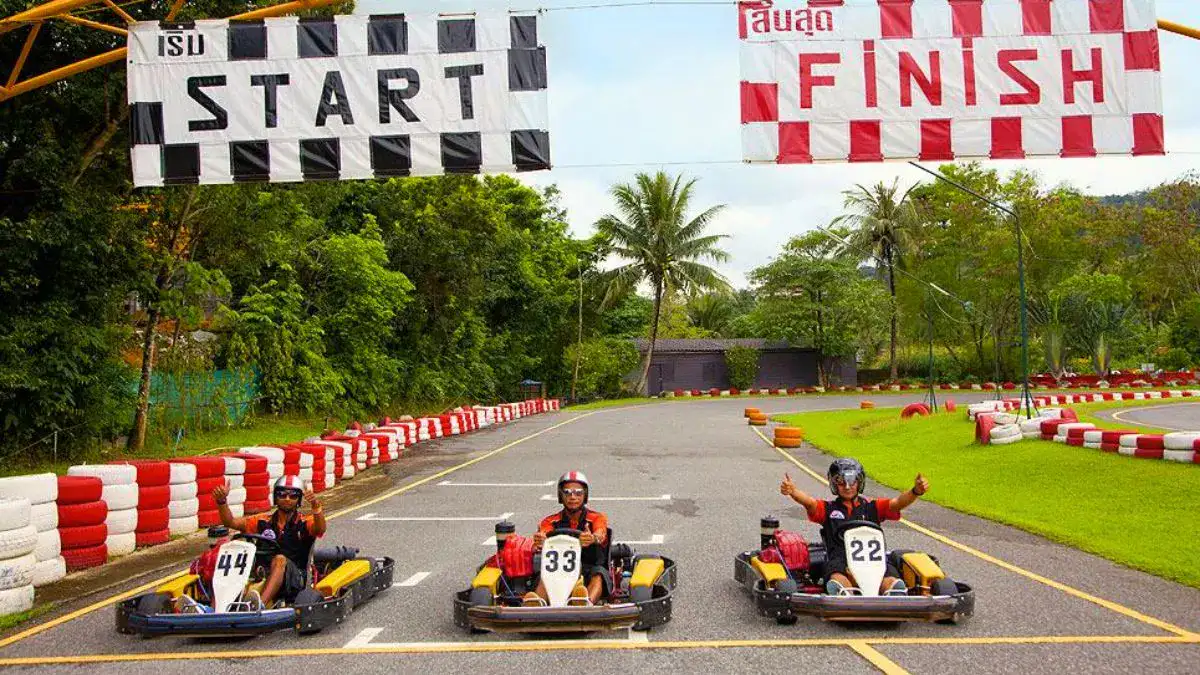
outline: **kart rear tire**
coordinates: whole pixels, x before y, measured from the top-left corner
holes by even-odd
[[[630,600],[635,603],[642,603],[651,600],[653,596],[652,588],[647,586],[638,586],[630,589]]]
[[[494,597],[490,589],[483,587],[477,587],[472,589],[468,601],[471,606],[492,606],[494,603]]]
[[[791,614],[792,615],[777,616],[775,619],[778,625],[793,625],[797,623],[799,618],[797,615]]]
[[[166,612],[170,601],[170,595],[165,593],[148,593],[139,598],[137,604],[137,610],[138,614],[153,615]]]
[[[950,578],[943,578],[934,581],[931,587],[932,595],[939,596],[952,596],[958,593],[957,585]],[[936,623],[947,625],[951,625],[959,623],[961,616],[956,614],[949,618],[940,620]]]
[[[494,603],[494,597],[490,589],[483,587],[472,588],[468,601],[471,606],[492,606]],[[479,629],[472,626],[469,630],[471,634],[482,634],[488,631]]]

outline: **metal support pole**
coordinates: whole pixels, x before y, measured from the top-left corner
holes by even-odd
[[[1022,386],[1023,406],[1026,410],[1027,418],[1033,418],[1032,403],[1029,387],[1028,332],[1027,321],[1027,307],[1023,255],[1022,235],[1018,213],[956,181],[910,160],[910,165],[959,190],[973,197],[1012,217],[1015,226],[1017,239],[1020,317],[1022,342],[1022,362],[1023,382]],[[1001,398],[1002,394],[997,382],[997,397]],[[999,341],[996,348],[999,349]]]
[[[932,298],[931,289],[926,288],[926,300],[927,304],[926,309],[928,321],[929,342],[928,363],[928,384],[929,388],[928,397],[928,403],[931,413],[936,413],[938,405],[936,396],[935,387],[934,356],[934,322],[932,310],[933,299]]]
[[[1022,234],[1019,216],[1014,207],[1012,214],[1017,238],[1020,315],[1020,321],[1022,341],[1022,370],[1023,374],[1022,403],[1026,411],[1027,419],[1033,418],[1031,393],[1029,387],[1029,342],[1027,313],[1027,303],[1023,256]]]

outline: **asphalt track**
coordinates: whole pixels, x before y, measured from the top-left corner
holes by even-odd
[[[1126,409],[1101,411],[1101,415],[1120,423],[1150,427],[1172,431],[1200,431],[1200,402],[1181,402],[1150,406],[1139,406]]]
[[[732,579],[732,557],[741,550],[756,547],[758,519],[767,512],[781,516],[786,527],[815,535],[799,507],[777,493],[784,471],[812,495],[828,490],[807,471],[822,473],[828,459],[809,447],[789,453],[772,448],[742,419],[742,408],[752,404],[768,412],[856,407],[859,396],[671,402],[583,413],[553,412],[471,434],[416,446],[404,461],[384,466],[396,487],[374,499],[334,515],[326,543],[348,544],[397,559],[395,587],[360,608],[342,625],[303,639],[287,632],[248,640],[137,639],[115,633],[110,594],[81,599],[74,611],[0,640],[0,666],[35,671],[209,673],[215,668],[239,672],[524,672],[623,671],[652,668],[685,672],[756,672],[801,669],[823,672],[1125,672],[1150,669],[1162,673],[1195,672],[1200,646],[1200,591],[1144,574],[1020,531],[922,502],[906,511],[906,521],[888,525],[888,546],[921,549],[938,556],[950,575],[976,587],[976,616],[957,626],[906,624],[851,628],[804,619],[794,626],[780,626],[757,615],[744,591]],[[507,513],[524,534],[555,507],[550,482],[567,469],[585,470],[593,482],[593,507],[607,511],[618,541],[646,542],[633,547],[674,557],[680,572],[672,623],[647,633],[620,633],[577,640],[551,640],[467,634],[452,626],[451,599],[489,552],[493,523]],[[919,399],[919,395],[876,397],[879,404],[897,406]],[[886,496],[892,492],[871,484],[868,494]],[[124,590],[156,580],[148,577],[130,581]],[[960,403],[987,397],[960,394]]]

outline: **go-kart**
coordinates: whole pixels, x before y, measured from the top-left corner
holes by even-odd
[[[883,532],[877,523],[858,520],[848,521],[837,530],[837,540],[828,544],[843,547],[850,577],[857,586],[841,596],[826,593],[826,543],[806,542],[801,534],[780,530],[778,519],[768,516],[761,520],[760,550],[740,553],[734,560],[734,578],[753,595],[758,612],[783,624],[794,624],[800,615],[811,615],[825,620],[851,622],[881,621],[885,622],[926,621],[954,623],[973,614],[975,600],[973,588],[945,576],[936,558],[924,553],[904,550],[887,551]],[[899,572],[908,589],[905,595],[880,595],[879,588],[889,564]]]
[[[676,565],[671,559],[655,555],[636,555],[627,544],[612,544],[612,530],[608,529],[607,546],[602,548],[598,561],[605,569],[606,596],[597,604],[569,597],[581,577],[583,556],[579,540],[580,530],[557,528],[548,534],[540,551],[535,551],[532,539],[516,535],[513,523],[503,522],[496,525],[497,552],[479,567],[470,587],[456,594],[454,602],[454,621],[459,627],[475,632],[489,631],[505,633],[567,633],[626,629],[643,630],[667,623],[671,619],[672,592],[676,584]],[[539,580],[543,582],[548,599],[544,606],[523,606],[523,596],[538,587]]]
[[[116,628],[121,633],[150,637],[168,635],[192,637],[233,636],[252,636],[291,628],[302,634],[314,633],[340,622],[358,606],[392,585],[394,562],[391,558],[358,557],[358,549],[342,546],[312,550],[307,571],[306,586],[291,603],[276,602],[273,607],[262,607],[260,595],[271,561],[281,551],[275,540],[252,534],[240,533],[228,538],[219,533],[213,547],[218,547],[211,576],[186,573],[158,587],[155,591],[130,598],[117,605]]]

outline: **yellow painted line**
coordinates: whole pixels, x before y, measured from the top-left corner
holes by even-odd
[[[173,574],[147,583],[48,621],[11,636],[0,641],[0,649],[19,641],[53,628],[102,608],[134,596],[163,584],[182,575],[184,571]]]
[[[886,675],[909,675],[908,671],[904,669],[865,642],[863,641],[854,641],[848,646]]]
[[[125,592],[115,595],[0,640],[0,649],[51,629],[100,609],[106,607],[163,584],[182,575],[181,571],[147,583]],[[571,418],[547,428],[509,443],[501,447],[420,480],[410,483],[372,499],[331,514],[327,519],[336,518],[403,493],[421,485],[482,461],[526,441],[595,413],[589,412]]]
[[[736,649],[816,647],[848,647],[856,650],[873,645],[1028,645],[1051,644],[1168,644],[1191,645],[1200,644],[1200,640],[1161,636],[1033,636],[954,638],[800,639],[709,640],[649,642],[582,640],[565,643],[542,640],[497,643],[484,641],[447,644],[396,643],[354,648],[335,647],[323,648],[272,649],[102,654],[0,658],[0,666],[29,666],[129,662],[183,661],[285,657],[354,656],[365,654],[418,654],[441,653],[648,650]]]
[[[901,519],[899,522],[918,532],[938,541],[1007,570],[1056,589],[1075,597],[1095,604],[1122,615],[1189,639],[1197,637],[1195,633],[1111,601],[1103,599],[1062,583],[1040,575],[956,541],[906,519]],[[818,474],[783,449],[774,447],[773,443],[757,429],[753,429],[760,438],[783,456],[815,479],[824,482],[827,478]]]

